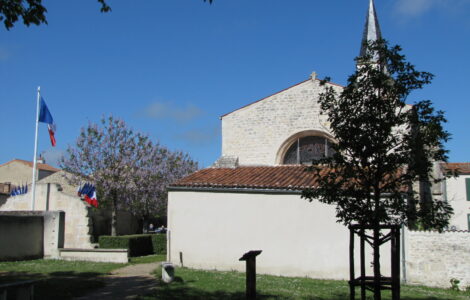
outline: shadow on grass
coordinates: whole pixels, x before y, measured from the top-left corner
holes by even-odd
[[[20,272],[4,272],[0,274],[0,282],[4,283],[27,280],[39,280],[34,285],[35,299],[39,300],[48,299],[54,300],[63,299],[70,299],[74,297],[80,296],[93,290],[104,286],[105,284],[102,275],[103,274],[91,272],[54,272],[47,274]]]
[[[136,299],[137,296],[147,295],[152,293],[156,287],[156,281],[153,277],[139,276],[127,276],[123,277],[117,276],[108,276],[105,281],[106,285],[105,287],[94,291],[82,297],[76,298],[76,300],[103,300],[126,299]]]
[[[246,299],[245,291],[236,291],[210,290],[192,286],[193,280],[185,281],[180,277],[176,277],[174,282],[170,284],[166,284],[159,280],[157,285],[156,292],[139,299],[148,300],[181,300],[185,299],[206,300],[219,300],[217,299],[237,300]],[[305,295],[299,296],[294,294],[290,295],[288,291],[284,291],[282,295],[276,295],[276,292],[263,293],[263,291],[258,291],[256,299],[267,300],[278,300],[282,299],[289,300],[350,300],[349,292],[331,290],[327,295],[316,295],[316,290],[312,288],[311,295]],[[400,300],[456,300],[451,296],[429,296],[424,294],[421,296],[401,296]],[[386,300],[390,300],[391,296],[389,292],[382,293],[382,299]],[[367,293],[367,300],[373,300],[373,293]],[[356,294],[356,299],[360,299],[360,295]]]
[[[159,280],[157,286],[155,294],[140,298],[146,300],[156,299],[161,300],[181,300],[185,299],[206,300],[217,300],[221,299],[234,300],[242,300],[246,299],[245,291],[231,291],[233,292],[219,290],[213,291],[209,291],[191,286],[192,280],[185,281],[180,277],[175,277],[175,281],[170,284],[167,284]],[[282,299],[290,300],[299,299],[298,297],[292,296],[281,296],[270,293],[263,293],[262,291],[258,291],[256,299],[266,300],[271,299],[275,300]],[[333,293],[328,298],[312,296],[303,297],[300,299],[311,300],[349,300],[349,294],[339,293],[337,294]]]

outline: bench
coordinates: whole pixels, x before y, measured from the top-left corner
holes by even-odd
[[[15,298],[12,299],[19,300],[30,300],[34,299],[34,284],[40,280],[25,280],[23,281],[18,281],[4,284],[0,284],[0,300],[4,300],[11,299],[11,294],[13,294]],[[10,297],[7,296],[10,292]]]

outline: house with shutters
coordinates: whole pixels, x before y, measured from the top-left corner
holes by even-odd
[[[454,208],[454,214],[450,221],[450,230],[465,230],[470,231],[470,163],[446,163],[441,165],[442,171],[445,172],[450,172],[457,175],[454,177],[447,178],[443,183],[443,194],[446,201]]]

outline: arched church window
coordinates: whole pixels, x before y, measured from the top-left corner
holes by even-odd
[[[327,157],[331,157],[334,153],[334,151],[331,146],[331,142],[327,138],[319,136],[305,136],[307,137],[298,138],[289,148],[286,153],[284,157],[283,164],[309,164],[317,160]]]

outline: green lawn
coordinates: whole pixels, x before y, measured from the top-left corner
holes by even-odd
[[[41,279],[35,286],[36,299],[68,299],[85,294],[104,285],[102,277],[113,270],[125,266],[126,264],[63,261],[57,260],[31,260],[33,261],[10,262],[0,262],[0,283],[19,280],[34,279]],[[209,300],[224,299],[245,299],[245,274],[238,272],[226,272],[197,270],[185,268],[176,268],[176,281],[168,285],[158,280],[156,293],[140,299],[148,300],[191,299],[205,299]],[[258,299],[285,299],[292,300],[296,299],[315,300],[349,300],[349,290],[346,281],[316,280],[305,278],[293,278],[262,275],[258,275],[257,280]],[[458,292],[449,290],[412,286],[402,286],[401,300],[470,300],[470,292]],[[152,255],[141,257],[131,258],[130,264],[146,263],[164,261],[166,255]],[[157,279],[161,278],[160,267],[154,272]],[[390,300],[390,293],[385,293],[384,300]]]
[[[166,284],[160,281],[155,295],[144,297],[145,300],[188,299],[205,299],[209,300],[222,299],[245,299],[245,274],[237,272],[225,272],[196,270],[185,268],[177,268],[175,272],[176,276],[176,281],[170,284]],[[320,300],[349,300],[349,289],[346,281],[316,280],[305,278],[293,278],[262,275],[258,275],[257,282],[258,299],[291,299]],[[401,300],[470,300],[470,292],[462,292],[413,286],[402,286]],[[384,292],[384,300],[391,299],[389,292]],[[155,275],[160,278],[160,273],[158,269]]]
[[[155,255],[151,255],[138,257],[131,257],[130,260],[130,264],[141,264],[146,263],[161,262],[166,260],[166,254],[159,254],[161,255],[156,254]]]

